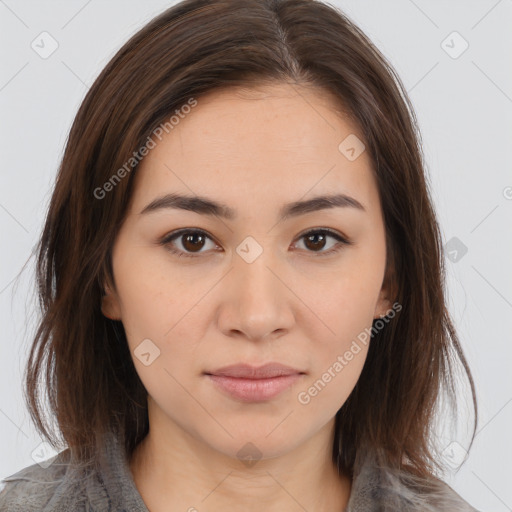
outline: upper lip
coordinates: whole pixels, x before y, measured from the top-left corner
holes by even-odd
[[[260,379],[278,377],[305,373],[300,370],[279,363],[271,362],[258,367],[245,364],[238,364],[226,366],[210,372],[205,372],[209,375],[226,376],[237,378]]]

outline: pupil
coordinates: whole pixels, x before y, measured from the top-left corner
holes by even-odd
[[[199,248],[197,244],[194,240],[196,236],[200,238],[204,237],[200,234],[198,233],[194,233],[185,236],[185,241],[183,244],[186,249],[194,251],[194,249],[202,249],[202,244]],[[187,248],[187,244],[191,241],[191,246]]]
[[[321,242],[324,242],[325,240],[325,235],[323,234],[318,233],[316,234],[308,235],[306,244],[307,246],[308,241],[317,239],[317,237],[319,237],[323,240]],[[313,242],[313,248],[319,249],[323,248],[323,244],[321,243],[319,244],[322,246],[318,247],[316,244],[318,243],[318,240],[317,240]]]

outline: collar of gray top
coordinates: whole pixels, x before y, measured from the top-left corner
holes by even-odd
[[[99,473],[85,475],[69,464],[69,450],[61,451],[49,465],[40,463],[29,466],[2,480],[6,486],[0,494],[0,510],[11,512],[70,512],[68,510],[90,512],[149,512],[134,483],[124,450],[118,438],[113,434],[108,434],[106,441],[105,451],[108,462]],[[359,451],[357,456],[350,498],[345,512],[441,512],[479,512],[466,502],[448,485],[436,479],[426,481],[405,472],[378,465],[371,453]]]

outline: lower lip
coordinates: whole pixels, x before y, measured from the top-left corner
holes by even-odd
[[[213,382],[224,392],[237,399],[246,402],[256,402],[269,400],[275,397],[295,383],[303,374],[291,374],[293,375],[281,376],[272,378],[256,379],[239,378],[215,375],[208,375]]]

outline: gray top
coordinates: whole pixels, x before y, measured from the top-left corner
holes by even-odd
[[[86,477],[75,470],[69,463],[69,449],[59,452],[49,466],[43,463],[29,466],[2,480],[0,496],[0,512],[149,512],[136,487],[132,477],[124,449],[118,439],[112,433],[107,440],[105,448],[108,458],[108,467],[102,467],[101,472],[90,474]],[[351,493],[346,512],[385,512],[389,511],[426,512],[442,511],[459,512],[479,512],[466,502],[447,485],[441,482],[429,484],[428,491],[424,494],[412,490],[411,484],[420,482],[414,477],[408,477],[403,473],[377,467],[370,456],[363,457],[358,454],[355,467]],[[408,484],[404,484],[397,476],[406,477]]]

